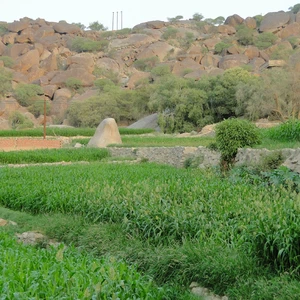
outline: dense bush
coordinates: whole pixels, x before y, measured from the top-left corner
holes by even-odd
[[[13,111],[9,116],[9,121],[13,129],[34,128],[33,127],[34,125],[32,121],[30,120],[25,116],[18,111]]]
[[[256,144],[260,143],[260,139],[259,132],[255,125],[246,120],[236,119],[229,119],[219,123],[216,127],[216,141],[218,148],[221,153],[221,160],[225,167],[229,166],[234,163],[235,157],[239,148],[242,148],[246,146],[250,147]]]
[[[162,35],[162,38],[166,40],[171,39],[177,38],[176,37],[177,33],[178,31],[179,30],[173,27],[167,27],[167,28]]]
[[[224,51],[222,50],[224,50],[228,49],[231,45],[227,43],[221,42],[217,44],[216,43],[214,50],[215,53],[220,54]]]
[[[41,87],[35,84],[19,84],[14,91],[14,94],[19,104],[23,106],[27,107],[31,105],[36,101],[41,99],[40,95],[42,95],[43,91]]]
[[[4,96],[9,92],[12,90],[11,82],[12,78],[12,73],[8,71],[4,68],[0,68],[0,96]]]
[[[237,29],[237,34],[236,34],[238,41],[241,45],[252,45],[254,42],[254,33],[253,29],[251,29],[244,25],[240,25]]]
[[[256,37],[254,41],[254,45],[260,49],[265,49],[275,44],[275,43],[278,38],[276,35],[270,32],[263,32]]]
[[[146,58],[142,59],[139,59],[134,62],[134,67],[138,69],[138,70],[145,71],[151,71],[151,69],[155,67],[155,65],[159,62],[159,58],[157,56],[154,56]]]
[[[36,100],[38,101],[34,101],[32,105],[28,107],[28,111],[31,112],[37,119],[40,115],[44,115],[44,100]],[[46,115],[50,115],[50,102],[48,101],[46,101]]]
[[[66,87],[72,90],[80,92],[83,86],[83,84],[81,80],[77,78],[71,77],[69,77],[66,81],[65,83]]]
[[[8,56],[0,56],[0,61],[3,61],[5,67],[10,68],[12,68],[14,64],[14,60],[10,57]]]
[[[107,50],[106,49],[109,43],[109,41],[105,40],[96,41],[86,38],[80,37],[78,37],[73,40],[72,39],[71,45],[70,47],[72,51],[81,52],[95,52]]]

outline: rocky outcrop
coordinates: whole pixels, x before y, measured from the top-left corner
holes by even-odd
[[[228,19],[226,19],[224,24],[227,25],[231,25],[229,26],[236,27],[238,25],[242,24],[244,20],[243,18],[236,14],[233,15],[226,18]]]
[[[271,12],[269,13],[264,16],[260,26],[259,29],[260,32],[267,32],[265,31],[272,32],[278,32],[281,28],[289,23],[290,18],[290,14],[282,11],[280,12]]]
[[[226,70],[227,69],[237,67],[248,64],[249,60],[247,56],[242,54],[237,54],[235,55],[229,55],[225,56],[220,60],[219,64],[219,68]]]

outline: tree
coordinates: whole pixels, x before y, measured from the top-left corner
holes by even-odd
[[[174,22],[179,21],[183,19],[183,16],[182,15],[178,15],[175,17],[171,18],[167,18],[169,22]]]
[[[294,6],[290,7],[289,6],[289,11],[290,11],[295,14],[297,14],[300,10],[300,3],[296,4]]]
[[[223,24],[225,22],[225,18],[222,16],[220,16],[218,17],[213,20],[214,24],[219,25]]]
[[[85,30],[87,27],[83,24],[79,22],[77,23],[71,23],[74,25],[78,26],[80,29]]]
[[[199,21],[198,22],[202,20],[204,17],[203,15],[199,13],[195,13],[194,15],[193,13],[193,18],[191,18],[195,21]]]
[[[253,29],[251,29],[244,25],[239,25],[237,29],[237,34],[236,34],[238,41],[241,45],[252,45],[254,42],[254,33]]]
[[[39,96],[43,95],[43,91],[41,87],[39,85],[33,84],[19,84],[16,88],[14,92],[15,97],[20,105],[27,107],[32,105],[36,100],[40,100],[42,98]]]
[[[95,22],[90,23],[88,27],[90,29],[96,31],[106,31],[107,29],[107,27],[106,27],[102,24],[97,21],[93,21]]]

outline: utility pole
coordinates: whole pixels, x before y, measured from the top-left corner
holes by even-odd
[[[44,122],[43,127],[43,138],[46,139],[46,98],[44,95],[44,120],[43,124]]]
[[[118,29],[118,12],[116,13],[117,15],[117,31]]]
[[[112,31],[114,31],[114,12],[112,12]]]
[[[121,29],[123,29],[123,12],[121,10]]]

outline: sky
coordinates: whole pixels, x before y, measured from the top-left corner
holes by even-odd
[[[84,0],[80,1],[76,0],[53,0],[49,1],[35,0],[9,0],[3,2],[0,18],[0,21],[12,22],[21,18],[26,17],[34,19],[41,18],[47,21],[57,22],[61,20],[65,20],[69,23],[81,23],[87,26],[91,23],[97,21],[101,23],[111,31],[112,25],[112,13],[115,13],[114,25],[116,30],[117,16],[118,11],[118,17],[119,30],[121,26],[121,10],[123,17],[123,28],[131,28],[136,25],[143,22],[155,20],[167,21],[167,18],[171,18],[180,15],[187,19],[192,18],[193,14],[198,13],[202,14],[206,18],[215,18],[219,16],[227,17],[234,14],[237,14],[244,18],[260,14],[264,15],[269,12],[274,12],[282,10],[287,11],[289,7],[293,6],[299,2],[288,0],[273,0],[269,1],[259,0],[244,1],[240,0],[209,0],[205,1],[193,0],[151,0],[147,1],[139,0]]]

